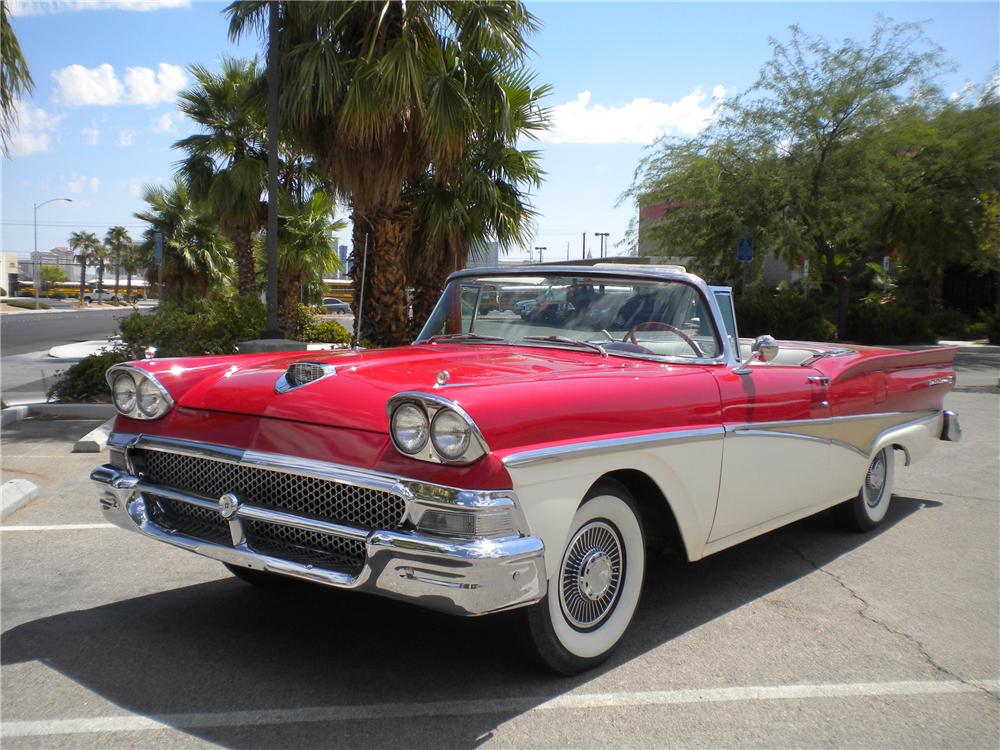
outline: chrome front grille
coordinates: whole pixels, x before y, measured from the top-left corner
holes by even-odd
[[[247,545],[257,552],[304,565],[359,573],[364,563],[367,545],[363,539],[281,523],[248,518],[228,520],[217,510],[157,494],[155,487],[215,500],[228,493],[234,494],[243,505],[282,512],[306,519],[315,519],[353,528],[362,533],[375,529],[392,530],[400,527],[405,511],[405,499],[390,492],[272,469],[153,449],[136,448],[129,451],[129,458],[145,484],[154,486],[144,492],[149,519],[164,530],[201,540],[230,546],[241,532]],[[230,523],[237,523],[236,531],[231,531]]]
[[[402,497],[388,492],[275,470],[156,450],[139,449],[129,452],[147,482],[215,499],[232,492],[243,502],[335,522],[367,530],[378,529],[392,530],[400,526],[405,510],[405,502]]]

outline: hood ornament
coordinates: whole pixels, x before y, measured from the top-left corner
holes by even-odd
[[[332,364],[300,361],[290,364],[285,372],[280,376],[275,385],[275,393],[285,393],[308,384],[336,374],[336,369]]]
[[[436,374],[435,379],[436,384],[438,387],[443,386],[449,382],[451,375],[448,370],[441,370]]]

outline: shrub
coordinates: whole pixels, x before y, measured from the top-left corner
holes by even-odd
[[[134,358],[142,357],[147,347],[154,346],[161,357],[235,353],[238,341],[258,338],[265,324],[266,314],[264,305],[257,298],[241,297],[233,293],[216,292],[206,298],[187,301],[179,305],[164,302],[150,314],[133,313],[120,322],[123,345]]]
[[[308,342],[313,342],[339,344],[350,344],[352,340],[352,334],[342,325],[336,321],[328,320],[318,320],[314,322],[303,332],[300,340]]]
[[[958,310],[948,308],[929,313],[928,322],[931,331],[941,338],[962,340],[966,337],[970,321],[965,314]]]
[[[988,339],[991,344],[1000,344],[1000,309],[996,308],[992,310],[984,309],[980,310],[981,324],[982,336]]]
[[[47,393],[48,400],[60,402],[110,402],[110,390],[105,377],[106,370],[113,365],[127,361],[128,357],[125,351],[118,347],[107,351],[87,356],[67,369],[59,373],[59,378]]]
[[[7,300],[6,304],[21,309],[50,309],[50,305],[43,302],[38,302],[37,308],[35,303],[33,300],[27,301],[17,299]]]
[[[880,304],[868,302],[863,302],[853,306],[849,311],[848,320],[848,336],[851,340],[864,344],[893,344],[936,343],[937,339],[931,329],[928,317],[902,306],[891,304]]]
[[[829,341],[835,337],[835,327],[825,316],[823,309],[815,300],[796,293],[754,292],[736,300],[735,307],[738,328],[741,336],[753,337],[768,333],[779,339],[814,341]]]

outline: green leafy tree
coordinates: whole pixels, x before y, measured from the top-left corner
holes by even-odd
[[[189,68],[196,85],[179,93],[179,108],[204,131],[181,140],[173,145],[186,153],[177,170],[193,199],[204,203],[216,218],[235,251],[238,291],[242,296],[256,293],[252,236],[266,222],[266,206],[261,200],[266,189],[267,171],[267,156],[265,140],[266,112],[261,105],[259,68],[256,61],[224,58],[219,73],[213,72],[200,64]]]
[[[939,50],[927,41],[918,25],[880,21],[865,44],[846,39],[835,44],[792,27],[788,42],[772,41],[773,58],[764,65],[755,87],[722,107],[716,123],[694,139],[681,142],[663,140],[640,165],[636,182],[629,194],[644,201],[665,201],[671,207],[650,234],[659,247],[697,256],[698,267],[733,277],[737,238],[748,234],[754,237],[756,255],[774,254],[789,261],[799,255],[810,258],[827,291],[836,299],[838,335],[845,336],[851,289],[870,274],[870,264],[888,253],[899,215],[901,183],[893,178],[906,163],[906,154],[920,143],[900,147],[886,136],[906,108],[929,112],[942,101],[930,78],[942,67]]]
[[[117,296],[119,287],[120,277],[124,254],[127,248],[133,246],[133,241],[128,232],[123,226],[116,226],[108,229],[105,238],[105,245],[108,249],[110,259],[114,261],[115,272],[114,292]]]
[[[143,232],[144,251],[151,258],[155,233],[160,231],[163,236],[163,258],[162,271],[165,294],[176,299],[204,297],[212,287],[224,284],[232,275],[232,263],[229,246],[214,218],[192,200],[184,182],[178,178],[166,186],[146,186],[143,197],[149,208],[135,214],[136,218],[149,223],[150,227]],[[148,266],[150,284],[156,280],[156,268]]]
[[[68,281],[67,275],[64,269],[55,265],[43,264],[39,271],[42,290],[47,291],[56,283],[62,283]]]
[[[8,1],[0,0],[0,145],[5,156],[9,156],[10,138],[17,123],[17,104],[23,95],[32,91],[34,87],[34,82],[17,38],[10,23]]]
[[[80,265],[79,301],[82,306],[84,301],[86,282],[86,269],[88,265],[93,265],[103,251],[103,246],[95,233],[79,231],[71,234],[69,241],[69,245]]]
[[[126,286],[126,301],[131,302],[133,298],[132,289],[132,284],[133,276],[142,268],[148,268],[151,264],[152,259],[148,257],[148,250],[142,245],[131,241],[123,250],[121,261],[126,274],[127,281]]]
[[[486,113],[504,113],[503,90],[486,72],[506,69],[522,60],[527,48],[525,35],[536,27],[534,17],[518,2],[409,3],[381,2],[278,3],[281,13],[281,110],[283,132],[314,158],[352,210],[356,254],[355,281],[359,289],[362,267],[367,265],[363,337],[384,344],[403,343],[409,334],[407,303],[402,291],[406,286],[406,259],[412,240],[413,214],[403,195],[406,181],[423,177],[433,165],[433,175],[444,177],[459,167],[470,135]],[[233,2],[227,9],[232,37],[266,26],[268,2]],[[359,254],[368,237],[368,261]]]

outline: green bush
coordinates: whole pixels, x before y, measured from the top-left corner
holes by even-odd
[[[763,334],[770,334],[779,339],[811,341],[829,341],[835,337],[835,327],[826,317],[822,308],[815,300],[793,292],[776,293],[760,291],[748,294],[735,302],[737,325],[741,336],[754,337]]]
[[[178,305],[165,302],[150,314],[133,313],[120,322],[123,344],[134,359],[142,357],[147,347],[156,347],[158,357],[235,353],[239,341],[259,338],[265,324],[266,312],[264,305],[256,298],[239,296],[233,293],[216,292],[206,298],[188,301]]]
[[[352,334],[342,325],[336,321],[328,320],[318,320],[313,323],[303,332],[300,340],[308,342],[313,342],[339,344],[350,344],[352,339]]]
[[[10,306],[23,309],[50,309],[50,305],[39,301],[37,307],[34,301],[25,301],[17,299],[13,299],[6,302]]]
[[[869,302],[863,302],[853,306],[849,311],[848,320],[848,338],[859,343],[883,345],[925,343],[936,343],[937,338],[932,331],[928,317],[902,306],[891,304],[881,304]]]
[[[110,402],[110,390],[105,377],[106,370],[113,365],[128,360],[128,355],[121,349],[115,348],[105,352],[89,355],[59,374],[59,378],[49,390],[47,396],[50,401],[65,402]]]
[[[981,326],[982,333],[980,337],[986,337],[991,344],[996,344],[1000,345],[1000,309],[986,310],[988,309],[982,309],[979,314],[982,319]]]
[[[965,314],[958,310],[947,308],[930,313],[928,317],[928,323],[931,331],[941,338],[956,340],[963,340],[966,336],[970,321]]]

